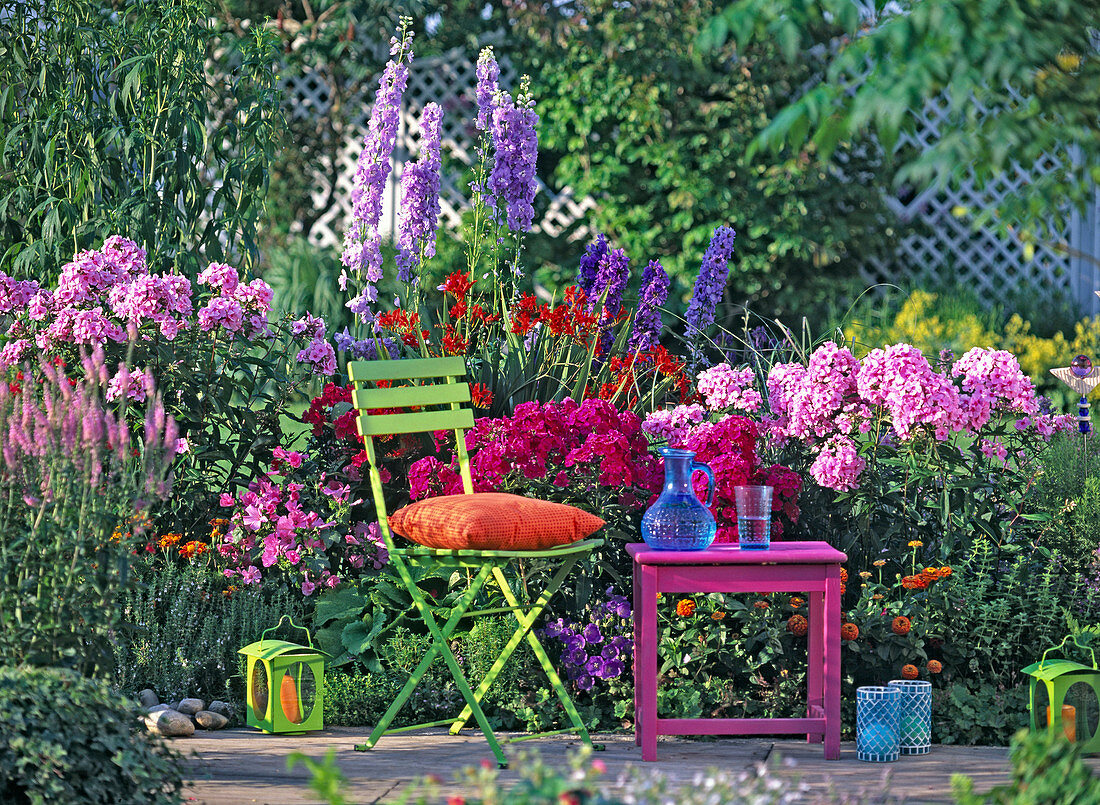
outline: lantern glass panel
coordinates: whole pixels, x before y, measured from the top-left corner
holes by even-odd
[[[255,718],[262,720],[266,717],[270,692],[270,687],[267,668],[265,662],[255,660],[252,679],[250,700]]]
[[[312,668],[304,662],[294,662],[285,669],[280,684],[280,703],[284,715],[291,724],[302,724],[309,718],[316,703],[317,684]]]
[[[1100,703],[1097,699],[1097,694],[1091,685],[1083,681],[1072,684],[1067,691],[1064,704],[1071,706],[1075,709],[1075,741],[1082,743],[1089,741],[1096,735],[1098,723],[1100,716]]]
[[[1049,709],[1050,701],[1048,685],[1044,680],[1032,680],[1032,688],[1034,692],[1034,698],[1032,710],[1034,717],[1035,728],[1039,730],[1045,730],[1049,725]]]

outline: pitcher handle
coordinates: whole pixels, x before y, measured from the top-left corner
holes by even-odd
[[[712,506],[716,488],[716,482],[714,473],[711,467],[704,463],[692,461],[691,470],[692,476],[697,471],[701,471],[706,474],[708,481],[708,485],[707,496],[704,505],[709,508]]]

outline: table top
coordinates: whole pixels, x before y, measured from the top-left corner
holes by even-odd
[[[774,564],[837,564],[846,561],[847,556],[824,541],[773,541],[768,549],[743,550],[735,543],[715,543],[705,550],[654,550],[643,542],[627,544],[627,551],[638,563],[650,565],[751,565]]]

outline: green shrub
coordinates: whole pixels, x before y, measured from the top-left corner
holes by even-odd
[[[234,701],[243,701],[243,659],[236,651],[260,638],[263,629],[274,627],[285,613],[301,623],[301,608],[298,599],[285,589],[275,587],[230,589],[222,576],[201,568],[179,568],[171,564],[157,571],[147,571],[123,600],[123,624],[114,641],[117,684],[124,690],[132,692],[149,686],[165,701],[184,696],[209,698],[228,697]],[[288,635],[288,639],[301,639],[300,634]]]
[[[66,670],[0,667],[0,802],[57,803],[132,803],[139,805],[181,802],[182,772],[178,756],[142,729],[138,720],[138,706],[101,683]]]

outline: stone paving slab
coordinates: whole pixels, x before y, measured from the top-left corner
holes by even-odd
[[[445,730],[428,730],[385,737],[371,752],[354,752],[353,745],[364,742],[370,731],[358,728],[332,728],[301,736],[266,735],[250,729],[232,729],[176,740],[174,746],[190,756],[189,769],[193,777],[185,791],[192,801],[214,805],[296,805],[318,801],[307,787],[310,774],[301,764],[288,773],[285,758],[295,750],[319,759],[333,746],[338,763],[348,780],[349,799],[355,803],[393,803],[413,780],[431,773],[450,783],[460,769],[493,758],[482,736],[476,732],[451,737]],[[821,746],[794,739],[725,739],[705,741],[669,738],[660,739],[657,763],[643,763],[631,735],[605,735],[594,738],[607,747],[599,756],[609,768],[605,777],[611,784],[630,765],[660,772],[688,785],[696,774],[714,768],[735,773],[765,761],[782,776],[796,776],[816,792],[882,792],[886,785],[897,800],[909,803],[951,803],[950,776],[958,772],[973,777],[980,792],[1009,779],[1008,748],[934,746],[930,755],[905,757],[890,765],[858,762],[853,743],[844,743],[840,761],[824,761]],[[565,765],[566,753],[581,744],[574,736],[553,736],[514,744],[505,750],[511,755],[521,750],[537,749],[547,763]],[[518,773],[512,768],[501,772],[501,780],[515,781]],[[464,793],[460,784],[445,788],[446,795]]]

